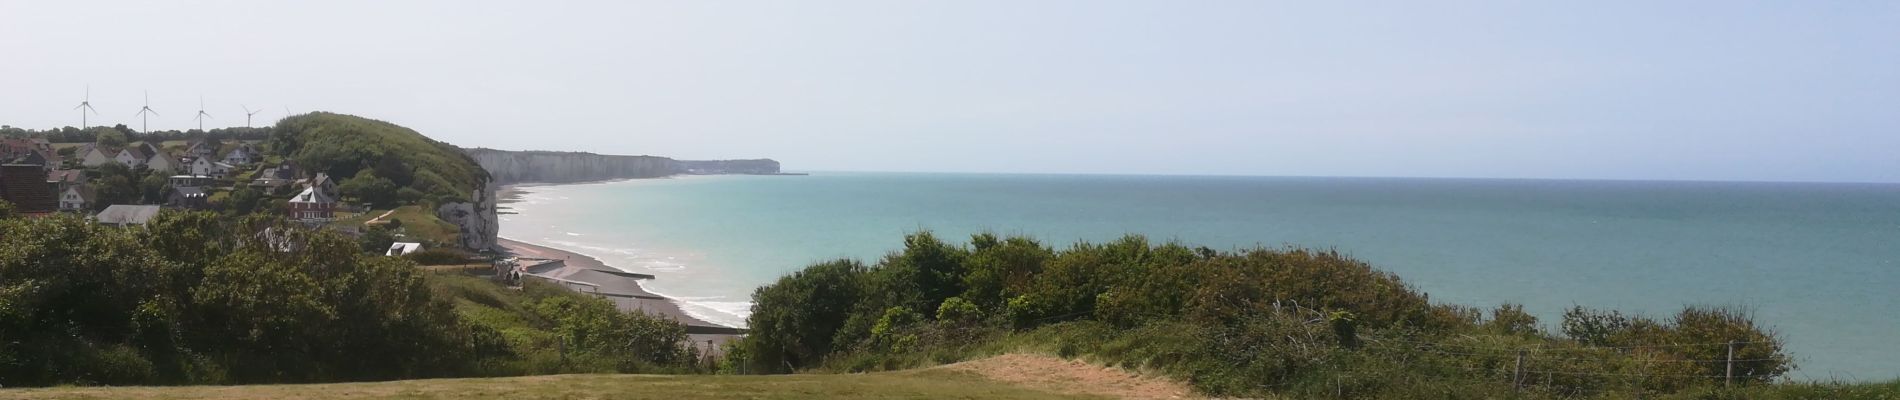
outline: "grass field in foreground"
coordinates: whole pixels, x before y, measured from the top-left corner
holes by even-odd
[[[1091,399],[1096,397],[1051,393],[988,380],[971,373],[935,369],[865,374],[813,374],[758,376],[702,375],[565,375],[499,378],[413,380],[388,382],[286,385],[149,387],[84,387],[0,389],[0,399],[344,399],[607,399],[898,399]]]

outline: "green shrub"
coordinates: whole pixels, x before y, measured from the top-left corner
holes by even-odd
[[[966,325],[976,323],[982,319],[982,311],[974,304],[957,297],[951,297],[943,302],[936,312],[936,320],[953,325]]]
[[[1524,311],[1522,305],[1516,304],[1503,304],[1492,311],[1491,319],[1484,324],[1486,328],[1501,334],[1512,335],[1535,335],[1540,333],[1537,324],[1537,318]]]
[[[834,350],[834,339],[861,300],[865,268],[855,261],[839,260],[816,265],[781,278],[773,284],[761,287],[754,292],[752,315],[747,319],[751,332],[740,344],[751,358],[751,370],[765,372],[784,372],[815,365]]]
[[[457,265],[469,263],[471,259],[469,255],[461,251],[439,247],[416,251],[402,256],[402,258],[421,265]]]
[[[870,338],[873,348],[879,351],[885,351],[900,352],[909,350],[917,340],[917,335],[907,332],[924,319],[921,315],[905,307],[899,306],[888,308],[873,326],[870,333]]]

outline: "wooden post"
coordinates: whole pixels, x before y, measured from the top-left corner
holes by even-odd
[[[1651,358],[1649,355],[1645,354],[1641,357],[1642,363],[1639,367],[1638,378],[1635,388],[1637,393],[1637,399],[1642,400],[1645,396],[1646,392],[1647,372]]]
[[[1734,355],[1737,342],[1735,341],[1730,341],[1727,346],[1726,368],[1725,377],[1725,382],[1724,386],[1727,387],[1732,384],[1734,364]]]
[[[1513,384],[1514,390],[1521,388],[1523,369],[1527,351],[1525,350],[1519,350],[1517,353],[1516,360],[1514,366],[1514,379]]]

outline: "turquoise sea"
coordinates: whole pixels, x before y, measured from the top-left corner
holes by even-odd
[[[1104,241],[1132,233],[1218,248],[1292,245],[1335,248],[1395,273],[1439,301],[1487,307],[1506,302],[1520,303],[1553,328],[1561,310],[1574,305],[1617,309],[1661,318],[1688,304],[1746,306],[1784,335],[1801,366],[1794,378],[1889,379],[1900,373],[1900,270],[1900,184],[1856,184],[1252,177],[857,173],[815,173],[810,176],[707,176],[532,187],[502,220],[502,236],[589,254],[620,268],[659,276],[651,289],[690,301],[689,312],[722,322],[742,324],[752,289],[815,261],[848,256],[870,262],[901,246],[901,234],[927,229],[960,242],[978,231],[1029,235],[1061,248],[1077,240]]]

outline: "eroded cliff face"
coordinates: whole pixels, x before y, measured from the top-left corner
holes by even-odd
[[[520,183],[569,183],[619,179],[663,177],[678,173],[674,160],[662,157],[644,156],[613,156],[579,152],[509,151],[478,148],[467,150],[468,154],[492,175],[494,182],[502,185]]]
[[[780,172],[779,162],[769,159],[696,161],[692,160],[676,160],[664,157],[607,155],[581,152],[525,151],[510,151],[476,148],[465,151],[490,173],[495,184],[502,185],[521,183],[572,183],[620,179],[653,178],[682,174],[775,174]]]
[[[471,194],[472,202],[462,202],[441,204],[436,211],[437,217],[460,228],[460,245],[466,249],[477,250],[492,248],[497,242],[499,227],[496,199],[496,188],[500,186],[491,181],[485,183]]]

